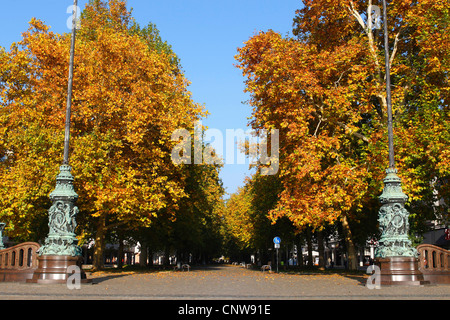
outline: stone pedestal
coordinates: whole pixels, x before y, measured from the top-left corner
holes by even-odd
[[[388,286],[401,285],[408,286],[417,286],[429,284],[429,282],[424,280],[424,276],[419,270],[418,259],[414,257],[406,257],[398,256],[398,257],[376,258],[376,264],[380,267],[381,275],[381,286]]]
[[[67,273],[67,268],[71,266],[78,266],[80,271],[81,283],[90,283],[93,281],[86,278],[86,275],[82,269],[82,257],[77,256],[75,257],[70,256],[52,255],[44,255],[39,257],[38,258],[38,268],[34,271],[32,279],[27,280],[27,283],[52,284],[66,284],[68,277],[72,275]]]

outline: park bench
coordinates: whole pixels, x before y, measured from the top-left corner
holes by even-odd
[[[183,269],[181,270],[187,269],[188,273],[190,269],[190,265],[188,264],[183,264],[181,268]]]
[[[174,271],[176,270],[180,270],[182,271],[187,269],[188,273],[190,270],[190,265],[188,264],[183,264],[179,263],[175,266]]]
[[[419,260],[419,269],[422,273],[425,281],[428,281],[432,284],[450,284],[450,251],[437,246],[432,245],[428,244],[423,244],[416,247],[420,255]]]
[[[32,279],[34,271],[38,268],[37,252],[40,247],[39,243],[31,242],[26,242],[6,249],[0,250],[0,282],[24,282],[28,279]]]
[[[271,266],[269,265],[263,265],[261,268],[261,269],[263,272],[267,270],[269,270],[271,273]]]
[[[249,269],[252,267],[252,264],[248,264],[248,263],[243,262],[239,264],[241,267]]]

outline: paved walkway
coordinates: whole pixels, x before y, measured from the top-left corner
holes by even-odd
[[[278,274],[245,269],[238,266],[218,265],[205,268],[194,268],[187,272],[121,273],[116,274],[104,272],[88,274],[88,278],[93,279],[93,284],[87,285],[82,285],[80,289],[69,290],[66,285],[44,285],[20,283],[0,283],[0,299],[17,300],[129,300],[159,299],[172,300],[184,299],[189,300],[254,300],[267,299],[271,300],[326,299],[375,299],[379,300],[394,299],[418,299],[433,300],[450,299],[450,285],[416,287],[383,287],[379,289],[370,290],[365,287],[366,277],[362,275],[352,276],[347,276],[335,274],[327,275],[298,275]]]

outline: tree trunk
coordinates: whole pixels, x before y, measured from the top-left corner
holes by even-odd
[[[312,267],[314,265],[313,261],[312,246],[312,238],[311,227],[307,227],[307,235],[306,233],[307,240],[308,258],[308,267]]]
[[[148,259],[147,250],[147,244],[144,242],[141,243],[140,263],[139,261],[140,266],[147,266],[147,257]]]
[[[98,270],[103,269],[104,265],[104,250],[105,246],[106,224],[106,218],[103,214],[99,219],[100,219],[97,225],[97,230],[95,238],[95,243],[93,259],[93,268],[94,270]]]
[[[297,264],[299,267],[303,267],[303,257],[302,246],[303,244],[301,239],[298,243],[297,248]]]
[[[148,266],[152,266],[154,265],[153,258],[153,252],[151,248],[149,248],[148,251],[148,258],[149,256],[148,262]]]
[[[163,265],[168,266],[170,265],[169,254],[170,256],[170,250],[169,246],[166,246],[165,249],[163,264]]]
[[[120,270],[123,266],[124,262],[123,263],[124,257],[124,244],[123,237],[121,234],[119,237],[119,241],[118,258],[118,267]]]
[[[325,262],[324,255],[325,257],[324,242],[323,231],[318,231],[317,234],[318,245],[319,259],[319,268],[325,268]]]
[[[357,260],[356,249],[352,239],[352,235],[348,222],[347,217],[344,215],[342,218],[342,225],[344,233],[344,237],[346,242],[348,254],[348,268],[351,270],[356,270],[357,268]]]

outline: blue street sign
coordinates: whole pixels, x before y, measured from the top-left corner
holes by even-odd
[[[281,241],[280,237],[275,237],[273,240],[274,244],[280,244],[281,242]]]

